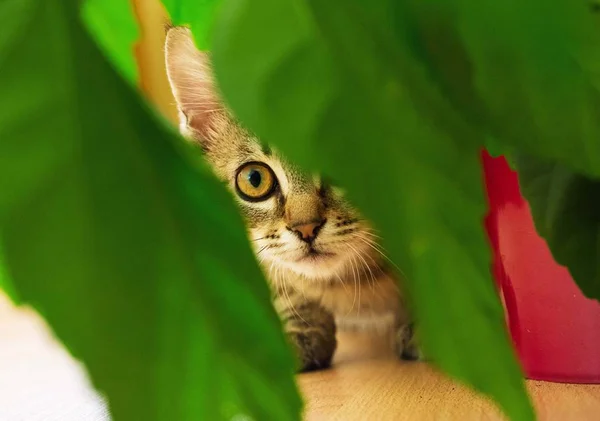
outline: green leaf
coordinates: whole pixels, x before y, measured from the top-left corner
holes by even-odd
[[[137,68],[134,52],[135,45],[139,37],[139,31],[133,8],[133,2],[129,0],[85,0],[83,3],[82,16],[87,26],[97,42],[101,47],[106,55],[126,79],[133,83],[137,82],[138,77]]]
[[[557,0],[550,3],[542,0],[487,2],[429,0],[408,0],[407,14],[410,20],[412,41],[423,65],[429,70],[431,79],[454,105],[471,123],[480,127],[486,135],[491,134],[502,144],[527,154],[562,163],[591,176],[600,177],[600,34],[599,15],[592,1]],[[416,95],[421,87],[413,86],[412,90]]]
[[[493,157],[497,157],[501,156],[506,153],[506,147],[500,142],[495,138],[491,136],[487,136],[484,143],[485,147],[489,154]]]
[[[545,161],[529,156],[519,155],[516,160],[519,176],[521,191],[529,203],[538,233],[545,239],[556,261],[560,264],[566,266],[584,294],[591,298],[600,299],[600,268],[598,264],[600,256],[600,182],[578,174],[558,163]]]
[[[293,379],[294,363],[269,298],[269,292],[246,239],[244,226],[228,192],[199,161],[198,154],[159,124],[129,86],[113,70],[81,25],[77,1],[51,0],[13,0],[0,2],[0,98],[0,243],[7,267],[22,300],[34,304],[75,356],[84,360],[96,387],[107,395],[114,420],[229,420],[242,413],[255,420],[298,420],[300,404]]]
[[[513,420],[530,420],[533,414],[504,324],[503,312],[490,275],[490,253],[482,222],[486,211],[479,158],[480,134],[467,125],[435,86],[428,83],[429,74],[413,56],[414,47],[401,2],[377,0],[369,3],[357,1],[226,0],[214,28],[212,54],[220,88],[237,116],[264,140],[274,144],[307,169],[318,169],[342,182],[353,200],[386,235],[389,254],[405,273],[404,280],[414,301],[426,353],[444,370],[496,399]]]
[[[0,249],[0,292],[4,292],[13,302],[18,303],[19,301],[14,287],[11,280],[9,277],[4,265],[3,260],[2,252]]]
[[[177,26],[186,25],[195,28],[194,35],[197,46],[202,50],[207,50],[211,43],[211,35],[214,22],[214,18],[221,3],[221,0],[162,0],[163,4],[169,13],[172,23]]]

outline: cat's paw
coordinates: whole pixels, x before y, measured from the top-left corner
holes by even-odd
[[[404,360],[417,361],[421,361],[425,359],[421,349],[416,339],[414,329],[414,325],[411,323],[400,326],[396,332],[395,339],[395,347],[398,357]]]
[[[298,370],[301,372],[326,368],[330,366],[337,345],[336,336],[336,328],[333,316],[328,312],[315,303],[314,305],[304,305],[302,314],[294,314],[286,323],[286,333],[296,352],[299,362]]]
[[[299,362],[298,371],[303,372],[328,368],[331,364],[332,359],[337,345],[335,335],[331,336],[324,333],[322,329],[316,327],[312,328],[308,328],[298,331],[288,332],[288,336],[293,345],[296,350]]]

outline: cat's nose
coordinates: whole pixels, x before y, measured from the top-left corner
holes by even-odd
[[[298,237],[302,240],[309,243],[313,241],[316,237],[319,231],[324,224],[325,220],[319,220],[315,221],[312,221],[308,223],[304,223],[296,225],[288,228],[300,236]]]

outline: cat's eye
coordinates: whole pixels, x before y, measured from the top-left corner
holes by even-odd
[[[275,190],[277,184],[277,180],[271,168],[264,163],[256,162],[251,162],[245,164],[238,169],[236,177],[236,189],[239,195],[244,199],[250,201],[255,201],[266,200]]]

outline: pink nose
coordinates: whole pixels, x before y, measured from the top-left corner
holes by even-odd
[[[293,231],[296,232],[303,241],[310,242],[314,240],[317,235],[319,230],[323,226],[324,221],[316,221],[308,223],[297,225],[289,228]]]

